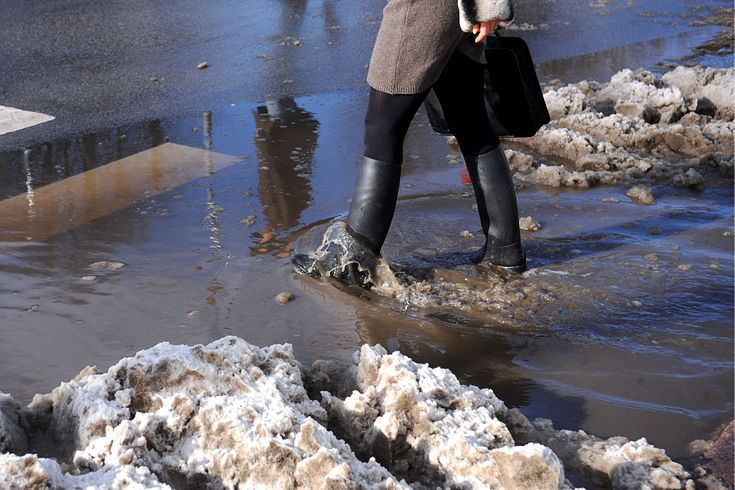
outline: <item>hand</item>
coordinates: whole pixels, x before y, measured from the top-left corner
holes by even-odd
[[[500,20],[497,19],[489,21],[479,23],[472,26],[472,33],[476,35],[475,43],[479,43],[483,41],[486,37],[497,29],[500,23]]]

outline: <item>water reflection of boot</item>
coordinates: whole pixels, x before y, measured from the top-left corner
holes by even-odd
[[[526,268],[526,260],[522,250],[516,197],[508,164],[501,146],[476,157],[465,157],[467,167],[474,190],[483,231],[486,237],[486,245],[472,257],[475,262],[495,265],[516,272],[523,272]]]
[[[363,287],[369,287],[375,279],[375,266],[393,218],[399,189],[401,166],[367,157],[363,157],[347,220],[338,228],[334,225],[328,230],[318,251],[310,259],[303,256],[293,258],[298,271],[316,275],[324,275],[324,271],[346,283]],[[307,267],[303,267],[306,260]]]

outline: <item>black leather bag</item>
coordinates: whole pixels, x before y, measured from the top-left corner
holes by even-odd
[[[496,35],[487,38],[487,45],[485,51],[487,62],[485,73],[485,104],[491,125],[498,136],[528,137],[535,135],[539,128],[550,121],[549,115],[528,46],[523,39],[516,37],[503,37]],[[451,134],[436,96],[432,90],[429,94],[424,105],[432,127],[437,133],[447,135]]]

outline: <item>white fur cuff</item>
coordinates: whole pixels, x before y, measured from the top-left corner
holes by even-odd
[[[458,0],[459,11],[460,15],[460,27],[465,32],[470,32],[473,25],[492,20],[497,19],[508,23],[513,20],[514,12],[512,0]]]

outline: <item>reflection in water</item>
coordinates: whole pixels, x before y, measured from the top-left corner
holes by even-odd
[[[282,31],[283,34],[288,35],[293,35],[303,21],[303,15],[306,9],[307,0],[280,0],[284,8],[281,12],[281,19],[280,24],[282,28],[288,28]]]
[[[26,149],[23,153],[23,165],[26,177],[26,187],[27,209],[27,218],[29,221],[35,219],[35,200],[34,187],[35,189],[30,161],[30,151]]]
[[[575,83],[580,80],[589,80],[606,81],[618,71],[628,67],[651,66],[658,60],[667,59],[674,59],[689,51],[696,46],[706,41],[719,29],[715,27],[711,29],[703,28],[696,31],[683,33],[673,36],[669,36],[581,55],[570,57],[559,58],[541,63],[539,67],[539,72],[543,80],[557,79],[564,83]]]
[[[221,227],[219,223],[218,217],[223,210],[216,202],[215,190],[212,184],[211,177],[215,170],[211,154],[208,153],[205,158],[205,165],[207,173],[205,184],[207,192],[205,225],[210,233],[211,248],[217,250],[222,249]],[[204,145],[205,149],[211,151],[213,146],[212,127],[212,111],[207,111],[203,113],[203,121]]]
[[[148,198],[203,176],[209,176],[217,170],[233,164],[238,159],[172,143],[168,143],[137,154],[32,190],[31,192],[0,200],[0,241],[43,241],[94,220],[124,209],[144,197]]]
[[[339,19],[335,5],[334,0],[326,0],[323,4],[323,10],[324,28],[328,31],[335,30],[339,29]]]
[[[81,137],[83,155],[85,163],[92,168],[99,166],[97,159],[97,139],[95,134],[89,134]]]
[[[219,253],[222,248],[222,229],[219,217],[224,208],[217,205],[215,191],[215,185],[213,185],[212,178],[216,170],[214,161],[211,152],[213,145],[213,132],[212,111],[205,111],[203,114],[203,121],[204,147],[209,151],[205,157],[205,166],[207,174],[205,180],[205,184],[207,194],[206,201],[206,215],[204,222],[209,234],[210,248],[214,250],[214,256],[218,257]],[[219,281],[219,276],[224,269],[229,265],[232,258],[232,254],[227,254],[226,259],[224,263],[215,277],[211,279],[207,288],[209,294],[206,300],[207,304],[212,305],[216,303],[216,294],[225,287]]]
[[[258,191],[267,223],[264,233],[280,232],[290,229],[299,224],[300,215],[309,204],[311,197],[311,185],[310,181],[314,154],[317,143],[319,124],[314,115],[298,106],[292,97],[288,97],[269,102],[253,111],[257,128],[255,140],[259,165],[258,176]]]
[[[21,150],[16,150],[0,153],[0,200],[21,194],[31,192],[39,187],[67,178],[159,145],[165,141],[166,137],[160,122],[155,120],[113,130],[108,132],[82,136],[45,143]]]

